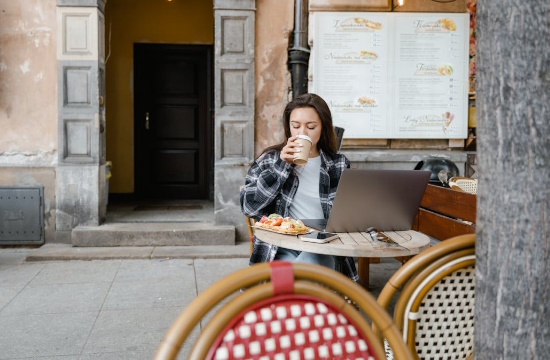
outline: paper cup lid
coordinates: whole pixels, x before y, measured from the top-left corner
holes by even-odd
[[[312,143],[312,139],[309,136],[305,135],[297,135],[297,138],[299,138],[307,140]]]

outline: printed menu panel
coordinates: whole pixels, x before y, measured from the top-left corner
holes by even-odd
[[[323,13],[315,13],[314,24],[314,60],[313,91],[323,97],[331,108],[335,125],[345,128],[345,138],[467,138],[468,74],[468,14],[426,13]]]

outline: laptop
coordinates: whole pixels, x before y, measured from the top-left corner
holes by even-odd
[[[402,231],[411,229],[422,198],[431,175],[431,171],[417,170],[380,170],[346,169],[342,174],[333,204],[329,219],[302,219],[305,225],[321,231],[332,232],[363,232],[371,226],[381,231]]]

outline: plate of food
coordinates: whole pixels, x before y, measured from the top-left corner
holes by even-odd
[[[254,227],[261,229],[283,234],[293,235],[297,235],[306,234],[312,231],[306,226],[305,226],[301,220],[293,219],[289,217],[283,217],[278,214],[272,214],[268,216],[264,216],[258,221],[254,225]]]

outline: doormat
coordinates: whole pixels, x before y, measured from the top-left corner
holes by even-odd
[[[164,205],[141,205],[134,208],[134,211],[145,211],[178,210],[199,210],[203,209],[202,205],[194,204],[176,204],[168,205],[162,204]]]

